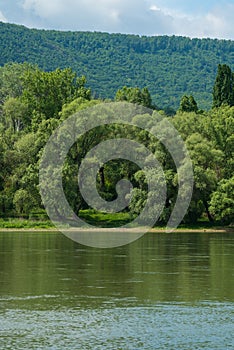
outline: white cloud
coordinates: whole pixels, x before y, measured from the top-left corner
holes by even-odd
[[[146,34],[152,34],[155,30],[160,31],[160,28],[165,29],[167,19],[164,14],[160,11],[155,15],[150,9],[150,0],[64,0],[55,0],[51,1],[45,0],[22,0],[22,7],[28,13],[32,13],[42,20],[48,27],[60,29],[77,30],[90,30],[116,32]]]
[[[175,34],[184,35],[192,37],[197,37],[226,38],[234,38],[234,28],[233,24],[234,8],[234,4],[229,4],[224,7],[218,6],[211,10],[207,13],[203,15],[197,16],[184,16],[183,18],[179,16],[175,16],[173,19],[174,24],[173,28]]]
[[[150,5],[150,10],[153,11],[161,11],[161,9],[156,5],[152,5],[151,7]]]
[[[162,0],[160,3],[155,0],[52,0],[21,0],[23,8],[28,17],[34,16],[37,25],[43,24],[45,27],[50,28],[68,30],[90,30],[141,34],[143,35],[168,34],[183,35],[193,37],[205,37],[234,38],[234,28],[233,24],[234,10],[234,3],[222,4],[206,12],[196,10],[196,15],[178,9],[171,6],[166,7],[162,6]]]
[[[31,11],[43,20],[46,20],[48,24],[52,27],[64,29],[91,30],[106,30],[113,27],[119,22],[119,15],[121,8],[121,4],[122,0],[114,0],[112,1],[106,0],[55,0],[51,1],[45,0],[23,0],[23,8],[27,11]]]
[[[234,38],[234,28],[233,24],[234,12],[234,4],[230,3],[223,7],[220,7],[222,6],[216,8],[211,12],[207,14],[206,19],[208,26],[208,30],[210,25],[210,28],[211,26],[213,36],[215,37],[219,37],[226,38],[224,37]]]
[[[206,13],[193,15],[180,11],[173,9],[165,8],[161,7],[160,9],[157,5],[152,5],[150,9],[153,11],[160,11],[165,17],[170,18],[170,26],[167,27],[167,34],[184,35],[184,36],[195,37],[227,38],[232,39],[234,38],[234,28],[233,24],[234,10],[234,4],[229,3],[225,5],[216,6]]]
[[[7,20],[3,14],[1,10],[0,13],[0,21],[3,22],[7,22]]]

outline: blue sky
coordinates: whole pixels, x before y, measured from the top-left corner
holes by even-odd
[[[208,37],[215,38],[234,39],[234,0],[196,0],[191,1],[181,0],[0,0],[0,20],[7,22],[21,24],[31,27],[38,28],[67,30],[100,31],[130,33],[145,35],[161,35],[165,34],[170,35],[182,35],[192,37]]]

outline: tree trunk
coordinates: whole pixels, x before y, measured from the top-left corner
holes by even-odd
[[[210,223],[214,222],[214,218],[212,216],[209,211],[209,207],[207,201],[205,200],[203,200],[203,203],[205,207],[206,213]]]
[[[102,189],[105,185],[105,178],[104,171],[104,167],[101,167],[99,170],[100,179],[101,187]]]

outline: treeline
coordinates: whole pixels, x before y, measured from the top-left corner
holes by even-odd
[[[67,118],[76,112],[106,101],[93,98],[90,89],[86,87],[86,80],[84,76],[78,77],[72,69],[57,69],[50,72],[46,72],[33,65],[27,63],[21,64],[12,63],[0,68],[0,217],[25,217],[46,216],[39,192],[39,181],[38,176],[40,159],[45,145],[53,131]],[[191,203],[184,222],[193,223],[202,218],[229,224],[233,222],[234,216],[234,80],[232,71],[228,65],[219,65],[216,79],[213,83],[213,108],[206,112],[199,110],[195,97],[185,95],[181,98],[180,107],[175,115],[168,117],[163,110],[153,111],[155,118],[168,118],[176,127],[186,144],[193,162],[195,183]],[[92,130],[74,144],[65,160],[63,175],[63,184],[67,199],[75,212],[88,208],[79,191],[77,177],[79,165],[89,150],[102,141],[120,134],[127,138],[134,138],[148,147],[162,164],[167,185],[166,205],[159,219],[160,224],[166,223],[173,209],[177,196],[178,188],[176,168],[170,155],[162,144],[145,132],[138,133],[130,127],[120,130],[118,125],[113,125]],[[116,183],[123,177],[129,179],[134,186],[132,200],[128,209],[133,216],[141,211],[147,195],[146,177],[137,166],[126,160],[113,160],[104,165],[100,170],[97,179],[98,190],[102,197],[109,201],[116,198]],[[143,105],[156,110],[148,88],[124,87],[115,92],[115,101],[125,101]],[[151,177],[157,176],[156,170],[151,169]],[[156,209],[152,205],[152,216]]]
[[[69,66],[79,75],[84,74],[93,93],[96,98],[109,98],[113,99],[117,90],[124,86],[130,87],[137,86],[141,88],[148,87],[154,104],[164,109],[170,107],[177,111],[182,94],[192,94],[201,109],[207,110],[211,108],[212,100],[212,90],[217,66],[224,62],[234,69],[234,42],[230,40],[202,39],[191,39],[183,37],[167,36],[142,37],[134,35],[82,32],[65,32],[30,29],[12,24],[0,23],[0,33],[1,37],[0,48],[0,67],[9,62],[15,62],[22,63],[26,61],[37,64],[40,68],[46,71],[53,71],[58,67],[63,69]]]

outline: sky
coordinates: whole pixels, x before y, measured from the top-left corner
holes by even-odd
[[[114,33],[127,33],[143,35],[178,35],[201,38],[205,37],[234,40],[234,0],[162,0],[0,0],[0,21],[25,25],[30,28],[83,31],[98,31]]]

